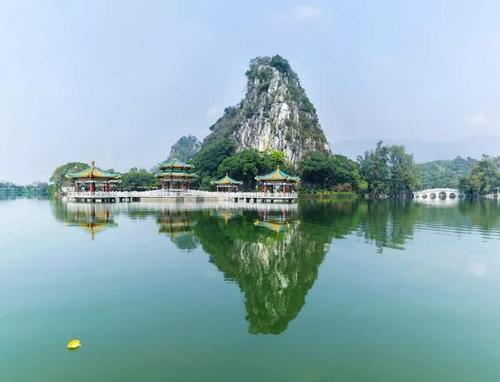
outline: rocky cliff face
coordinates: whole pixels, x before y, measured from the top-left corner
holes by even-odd
[[[246,73],[247,79],[247,91],[244,99],[236,106],[226,108],[223,115],[210,129],[212,133],[205,139],[205,144],[220,138],[230,138],[235,141],[237,150],[252,148],[260,151],[271,150],[279,150],[284,152],[287,159],[295,163],[301,160],[305,154],[311,151],[319,151],[330,152],[330,148],[319,123],[315,108],[309,100],[300,84],[297,74],[292,70],[287,60],[279,56],[271,57],[259,57],[251,60],[249,69]]]

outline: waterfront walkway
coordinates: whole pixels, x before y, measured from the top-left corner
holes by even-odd
[[[297,201],[298,197],[298,193],[275,193],[253,192],[218,192],[191,190],[155,190],[151,191],[130,191],[90,192],[68,192],[66,199],[72,202],[95,203],[117,203],[140,202],[163,202],[202,201],[244,203],[292,203]]]

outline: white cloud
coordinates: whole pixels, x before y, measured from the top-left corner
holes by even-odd
[[[318,7],[314,5],[308,4],[301,4],[303,5],[298,5],[289,10],[285,10],[279,14],[275,15],[273,19],[277,16],[278,20],[280,20],[287,23],[291,22],[298,23],[304,23],[320,19],[323,15],[323,11]]]
[[[486,121],[486,117],[484,113],[483,113],[477,112],[479,113],[475,113],[469,116],[468,120],[468,124],[471,126],[479,126],[484,125]]]

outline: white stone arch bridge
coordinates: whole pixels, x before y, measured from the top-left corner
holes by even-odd
[[[413,193],[414,199],[419,200],[425,200],[429,201],[438,200],[450,200],[462,198],[466,196],[457,189],[445,188],[434,188],[432,189],[428,189],[416,191]]]

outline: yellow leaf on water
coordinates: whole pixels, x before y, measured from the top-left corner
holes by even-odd
[[[79,339],[73,339],[68,342],[67,347],[68,350],[75,350],[81,347],[81,343]]]

